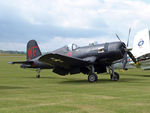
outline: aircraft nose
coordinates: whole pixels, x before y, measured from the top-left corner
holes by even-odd
[[[125,52],[126,46],[124,42],[112,42],[114,43],[110,43],[108,47],[108,51],[120,51]]]
[[[121,56],[125,56],[124,55],[126,51],[126,46],[124,42],[118,42],[116,45],[116,52],[117,50],[119,54],[120,53]]]
[[[121,42],[112,42],[114,43],[110,43],[108,47],[108,51],[111,55],[111,57],[119,59],[119,58],[123,58],[124,55],[126,50],[126,46],[125,43]]]
[[[124,42],[121,42],[121,43],[120,47],[119,47],[122,54],[123,56],[125,54],[126,50],[126,46]]]

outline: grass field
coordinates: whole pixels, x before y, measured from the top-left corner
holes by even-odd
[[[39,79],[35,78],[36,73],[32,70],[25,69],[21,69],[18,65],[11,65],[6,62],[20,60],[25,60],[25,56],[19,57],[15,56],[9,57],[1,55],[0,58],[0,113],[150,113],[150,71],[143,71],[139,69],[135,69],[129,70],[124,73],[118,70],[117,70],[120,74],[120,81],[116,82],[110,81],[109,76],[105,74],[99,75],[99,81],[95,83],[89,83],[87,80],[87,76],[82,74],[75,75],[62,77],[51,72],[51,70],[43,70],[41,73],[41,78]]]

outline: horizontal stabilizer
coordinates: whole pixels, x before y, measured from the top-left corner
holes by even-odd
[[[32,61],[19,61],[15,62],[7,62],[10,64],[30,64],[34,62]]]

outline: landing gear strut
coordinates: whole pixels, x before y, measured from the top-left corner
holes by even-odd
[[[94,82],[98,80],[98,76],[94,73],[95,71],[93,64],[90,68],[91,72],[89,73],[88,80],[90,82]]]
[[[119,74],[116,72],[114,72],[114,65],[112,64],[109,69],[113,72],[111,73],[110,74],[110,79],[113,81],[118,81],[119,79]]]
[[[37,69],[36,71],[37,73],[36,78],[40,78],[40,69]]]
[[[110,77],[112,81],[118,81],[119,79],[119,74],[115,72],[113,73],[115,74],[111,74]]]

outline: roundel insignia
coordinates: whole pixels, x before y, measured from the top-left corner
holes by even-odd
[[[139,48],[140,47],[144,44],[144,40],[140,40],[138,44]]]

